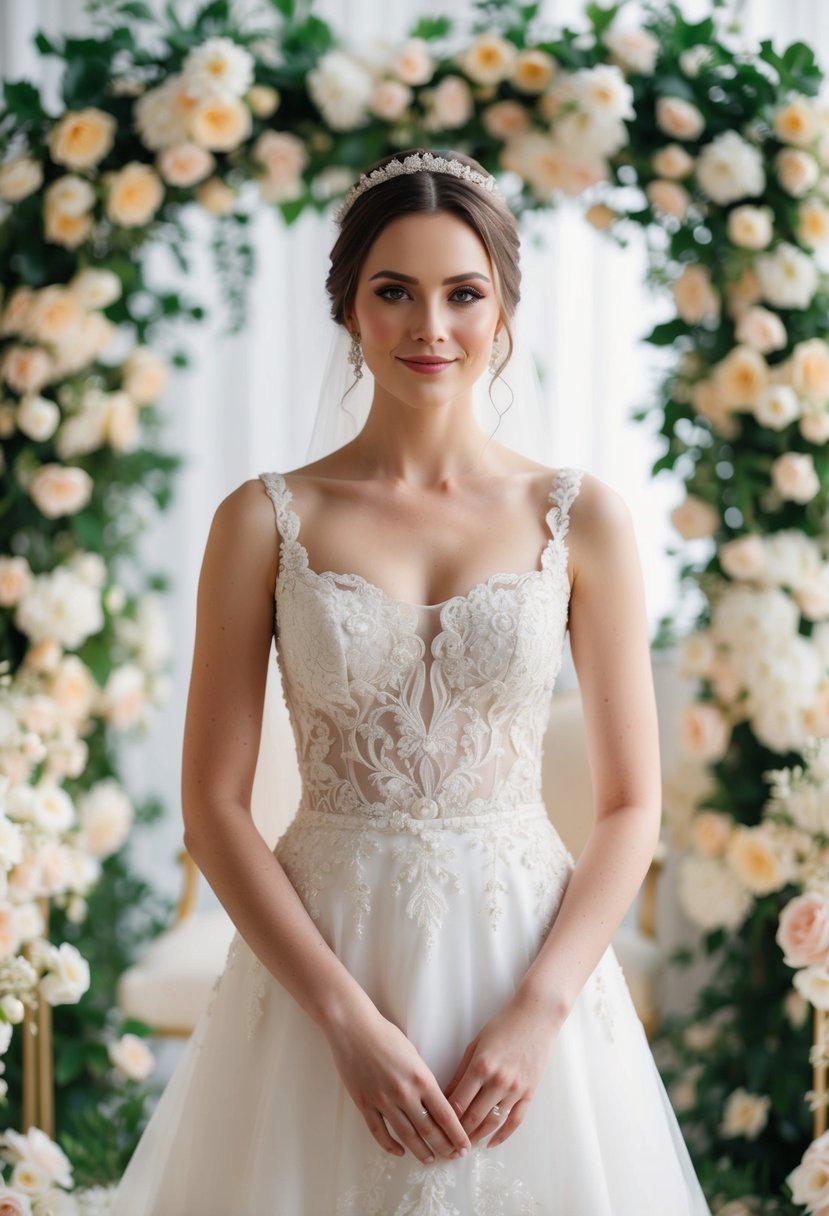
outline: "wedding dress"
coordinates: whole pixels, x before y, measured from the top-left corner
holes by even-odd
[[[275,596],[277,660],[297,745],[303,788],[299,809],[273,849],[320,931],[384,1016],[403,1030],[445,1089],[470,1039],[509,1000],[555,917],[574,864],[539,795],[541,744],[561,658],[568,613],[567,537],[569,510],[580,486],[581,471],[565,467],[554,475],[539,570],[493,575],[464,593],[432,606],[400,602],[358,574],[311,570],[286,480],[277,472],[259,474],[274,507],[282,547]],[[115,1216],[582,1216],[711,1216],[612,946],[606,950],[555,1039],[547,1065],[518,1130],[490,1151],[485,1138],[460,1159],[423,1164],[408,1151],[396,1158],[379,1147],[341,1081],[322,1030],[267,971],[237,931],[225,967],[139,1142],[116,1194]]]

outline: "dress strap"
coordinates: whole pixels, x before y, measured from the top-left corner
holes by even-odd
[[[282,539],[290,541],[296,540],[298,529],[298,519],[289,506],[291,496],[282,473],[271,471],[258,474],[273,505],[275,516],[276,528]]]
[[[563,540],[569,529],[569,514],[571,506],[579,491],[584,470],[570,466],[557,469],[549,496],[551,506],[546,519],[555,538]]]

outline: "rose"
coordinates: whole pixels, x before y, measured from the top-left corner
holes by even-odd
[[[725,1104],[720,1130],[723,1136],[732,1137],[741,1136],[749,1140],[755,1139],[766,1125],[770,1103],[770,1096],[753,1094],[740,1087],[730,1094]]]
[[[798,992],[815,1008],[829,1012],[829,973],[823,963],[819,965],[806,967],[797,971],[793,978],[793,983]]]
[[[133,160],[110,177],[105,211],[112,222],[122,227],[136,227],[146,225],[153,217],[164,199],[164,187],[154,168]]]
[[[800,342],[795,346],[791,360],[791,382],[794,389],[803,396],[820,399],[829,398],[829,344],[818,337]]]
[[[255,117],[265,119],[271,116],[276,110],[280,102],[280,96],[278,90],[270,86],[258,84],[253,84],[244,96]]]
[[[692,921],[706,931],[721,928],[737,930],[743,922],[753,903],[751,895],[722,860],[703,857],[691,854],[681,859],[678,872],[678,894],[680,904]]]
[[[686,215],[691,199],[689,192],[679,184],[665,179],[655,179],[646,186],[646,194],[654,209],[665,214],[681,218]]]
[[[157,167],[162,178],[170,185],[183,188],[192,186],[207,177],[212,171],[215,165],[215,159],[209,151],[193,142],[184,142],[167,148],[160,152],[157,158]]]
[[[455,128],[463,125],[469,120],[474,108],[471,92],[467,83],[461,76],[450,75],[443,78],[436,87],[423,93],[428,106],[424,121],[425,128],[430,131],[436,131]]]
[[[51,518],[74,514],[83,508],[90,500],[93,488],[93,480],[87,471],[80,468],[61,465],[57,463],[48,463],[41,466],[33,475],[27,487],[31,499],[44,516]]]
[[[253,144],[252,155],[266,167],[269,190],[276,191],[280,186],[292,185],[297,182],[308,163],[309,157],[307,146],[301,139],[289,132],[280,132],[269,130],[262,133]]]
[[[770,243],[773,236],[773,213],[771,208],[766,206],[758,207],[745,204],[735,208],[728,214],[727,231],[730,240],[738,247],[758,250],[766,248]]]
[[[812,198],[802,202],[797,209],[796,227],[798,236],[801,242],[811,248],[816,248],[829,240],[829,209],[820,199]]]
[[[806,1150],[800,1164],[788,1175],[786,1180],[791,1188],[793,1202],[807,1206],[809,1211],[817,1214],[823,1212],[829,1205],[829,1131],[812,1142]]]
[[[401,118],[412,101],[414,96],[411,88],[400,81],[392,79],[385,79],[377,82],[374,86],[368,108],[378,117],[388,122],[394,122]]]
[[[775,459],[771,467],[773,484],[782,498],[803,504],[812,500],[820,490],[820,484],[811,454],[788,452]]]
[[[731,406],[725,400],[717,385],[711,380],[703,380],[696,383],[691,390],[691,401],[696,412],[711,423],[712,427],[720,434],[726,437],[730,437],[736,434],[736,427]]]
[[[14,1161],[31,1160],[48,1176],[49,1180],[65,1187],[70,1187],[72,1183],[71,1163],[61,1148],[44,1132],[39,1128],[31,1127],[25,1135],[8,1128],[2,1135],[8,1147],[8,1153]]]
[[[428,50],[428,43],[423,38],[412,38],[407,42],[394,54],[389,62],[389,70],[403,83],[412,86],[426,84],[431,80],[434,73],[434,62]]]
[[[694,166],[694,160],[685,149],[678,144],[673,143],[665,146],[654,153],[651,159],[651,165],[653,170],[658,176],[671,179],[680,179],[688,176]]]
[[[527,130],[530,120],[526,107],[519,102],[511,100],[504,100],[487,107],[482,114],[482,122],[488,134],[495,138],[505,140],[520,134]]]
[[[25,336],[33,341],[48,344],[67,344],[77,340],[79,330],[84,320],[84,310],[77,297],[64,286],[50,286],[33,293],[26,316],[25,329]]]
[[[92,230],[92,219],[91,214],[71,215],[47,204],[44,208],[44,236],[47,242],[59,245],[71,249],[75,249],[87,239]]]
[[[129,1078],[135,1080],[143,1080],[152,1072],[155,1062],[153,1055],[143,1039],[134,1034],[126,1033],[119,1040],[108,1044],[108,1053],[113,1066]]]
[[[211,214],[218,215],[228,214],[233,209],[236,197],[234,191],[218,177],[212,177],[198,186],[196,190],[196,198],[200,205]]]
[[[572,73],[569,85],[575,99],[583,112],[603,124],[635,117],[632,88],[615,65],[599,65]],[[619,139],[605,149],[608,154],[627,141],[627,132],[622,128]],[[571,120],[572,114],[565,117]],[[556,131],[560,131],[560,122]]]
[[[708,268],[698,263],[686,264],[678,278],[673,282],[673,293],[676,306],[681,317],[688,325],[695,325],[710,320],[717,320],[720,315],[721,302],[719,295],[713,285]]]
[[[817,287],[818,273],[813,259],[791,244],[782,241],[773,251],[761,254],[756,263],[756,270],[763,296],[772,306],[780,308],[805,308],[809,306]]]
[[[122,287],[120,278],[113,272],[105,269],[86,267],[75,275],[68,285],[68,290],[78,298],[83,307],[90,310],[106,308],[121,297]]]
[[[125,663],[111,671],[102,692],[101,701],[101,712],[108,723],[116,729],[126,730],[138,722],[146,704],[146,674],[134,663]]]
[[[184,87],[191,96],[200,100],[231,102],[240,98],[253,83],[254,60],[251,54],[228,37],[214,36],[189,50],[182,66],[182,75]]]
[[[762,291],[759,278],[752,267],[746,267],[736,279],[726,281],[724,289],[730,315],[737,317],[750,306],[758,302],[762,295]]]
[[[7,348],[0,363],[3,376],[11,388],[19,394],[37,393],[53,376],[53,361],[47,352],[39,347],[27,347],[14,345]]]
[[[29,1197],[17,1191],[9,1189],[0,1182],[0,1216],[32,1216],[32,1210]]]
[[[746,888],[758,897],[781,889],[792,876],[791,860],[776,842],[766,826],[750,827],[739,825],[734,831],[729,842],[726,857],[732,869]]]
[[[619,217],[619,213],[604,203],[597,203],[590,206],[585,213],[585,219],[596,229],[600,231],[605,230],[611,226]]]
[[[89,107],[79,111],[67,111],[49,133],[48,144],[52,160],[73,169],[88,169],[94,167],[108,154],[114,143],[116,122],[113,116],[95,107]]]
[[[725,402],[732,408],[751,408],[755,406],[761,394],[769,385],[769,367],[760,353],[750,347],[744,346],[735,346],[714,368],[713,375],[714,381]]]
[[[727,718],[717,706],[709,703],[695,703],[684,708],[680,724],[680,739],[686,753],[696,758],[707,761],[718,761],[725,754],[731,734],[731,728]]]
[[[335,49],[324,54],[307,76],[307,84],[310,97],[332,130],[348,130],[357,128],[365,122],[374,84],[371,74],[353,58],[343,51]]]
[[[196,106],[190,115],[189,130],[192,139],[203,148],[212,151],[230,151],[236,148],[248,138],[252,129],[252,119],[250,110],[241,100],[231,99],[226,101],[216,100],[203,101]]]
[[[801,434],[807,441],[817,445],[821,445],[829,441],[829,403],[815,403],[805,402],[799,424]]]
[[[612,61],[625,71],[642,75],[650,75],[654,72],[660,48],[659,40],[649,31],[641,28],[632,28],[624,30],[607,30],[602,36],[602,41],[610,52]]]
[[[13,289],[6,302],[5,308],[0,315],[0,336],[7,336],[22,333],[25,328],[28,311],[35,292],[31,289],[23,286]]]
[[[31,586],[32,573],[27,560],[24,556],[1,555],[0,560],[0,606],[7,607],[14,606]]]
[[[456,62],[470,80],[480,85],[495,84],[512,76],[516,62],[517,50],[514,44],[496,33],[485,33],[476,37],[466,51],[457,56]]]
[[[134,109],[134,124],[144,145],[153,152],[187,140],[189,119],[197,103],[195,98],[190,95],[180,74],[172,74],[161,86],[149,90],[137,99]]]
[[[696,175],[698,185],[713,201],[723,206],[744,197],[754,197],[763,193],[766,183],[762,153],[741,137],[736,131],[726,129],[702,149],[697,162]]]
[[[540,94],[549,86],[557,70],[556,62],[546,51],[535,48],[520,51],[516,57],[511,82],[519,91],[532,94]]]
[[[719,550],[719,558],[722,569],[733,579],[757,579],[763,574],[766,561],[766,556],[762,538],[755,534],[750,534],[725,543]]]
[[[800,198],[813,188],[821,174],[818,165],[813,156],[796,148],[785,148],[778,152],[774,159],[774,167],[781,185],[786,192],[794,197]]]
[[[104,778],[80,795],[78,802],[78,820],[82,845],[99,858],[105,858],[121,847],[129,832],[133,819],[132,805],[121,785],[114,778]]]
[[[51,437],[57,428],[60,420],[60,410],[54,402],[39,395],[31,395],[24,397],[17,409],[15,414],[18,429],[32,439],[41,442]]]
[[[681,670],[684,675],[697,677],[705,675],[709,669],[714,653],[710,632],[706,630],[700,630],[691,633],[682,640],[680,660]]]
[[[57,950],[55,960],[50,971],[41,978],[40,989],[44,997],[51,1005],[77,1003],[82,995],[88,990],[90,981],[89,965],[76,948],[65,941]]]
[[[797,95],[775,111],[772,120],[773,129],[782,142],[805,146],[813,143],[820,133],[820,124],[813,100],[803,95]]]
[[[716,530],[720,522],[719,514],[713,506],[693,494],[689,494],[684,501],[675,508],[671,515],[671,522],[683,539],[690,540],[710,537]]]
[[[786,329],[778,314],[759,306],[753,306],[746,309],[739,318],[735,328],[735,337],[740,344],[750,346],[763,355],[784,348],[788,340]]]
[[[800,404],[796,394],[790,387],[781,384],[771,386],[761,392],[757,398],[753,409],[754,415],[760,424],[778,431],[786,427],[800,415]]]
[[[0,198],[8,202],[19,202],[40,188],[43,182],[43,171],[40,163],[24,155],[14,157],[0,166]]]
[[[698,139],[705,127],[705,119],[699,108],[679,97],[661,97],[657,100],[655,113],[656,125],[666,134],[675,139],[692,140]]]
[[[694,816],[691,826],[692,842],[699,853],[705,857],[714,858],[722,856],[727,849],[735,822],[726,814],[708,810],[703,810]]]
[[[123,388],[138,405],[148,404],[156,400],[164,390],[169,378],[169,370],[167,364],[150,347],[137,347],[124,362],[122,368]]]

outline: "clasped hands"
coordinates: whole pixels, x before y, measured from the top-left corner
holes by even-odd
[[[368,1024],[361,1019],[329,1037],[335,1062],[348,1091],[380,1146],[395,1156],[404,1156],[406,1146],[422,1163],[431,1163],[438,1155],[450,1160],[462,1157],[474,1143],[490,1135],[489,1148],[503,1142],[521,1125],[546,1064],[562,1021],[542,1005],[516,995],[471,1039],[445,1092],[404,1032],[374,1009]],[[491,1114],[497,1104],[500,1114]]]

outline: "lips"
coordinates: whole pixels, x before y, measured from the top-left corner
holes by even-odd
[[[402,361],[409,363],[424,364],[422,365],[444,364],[455,361],[439,357],[412,357],[410,358],[400,357]]]

